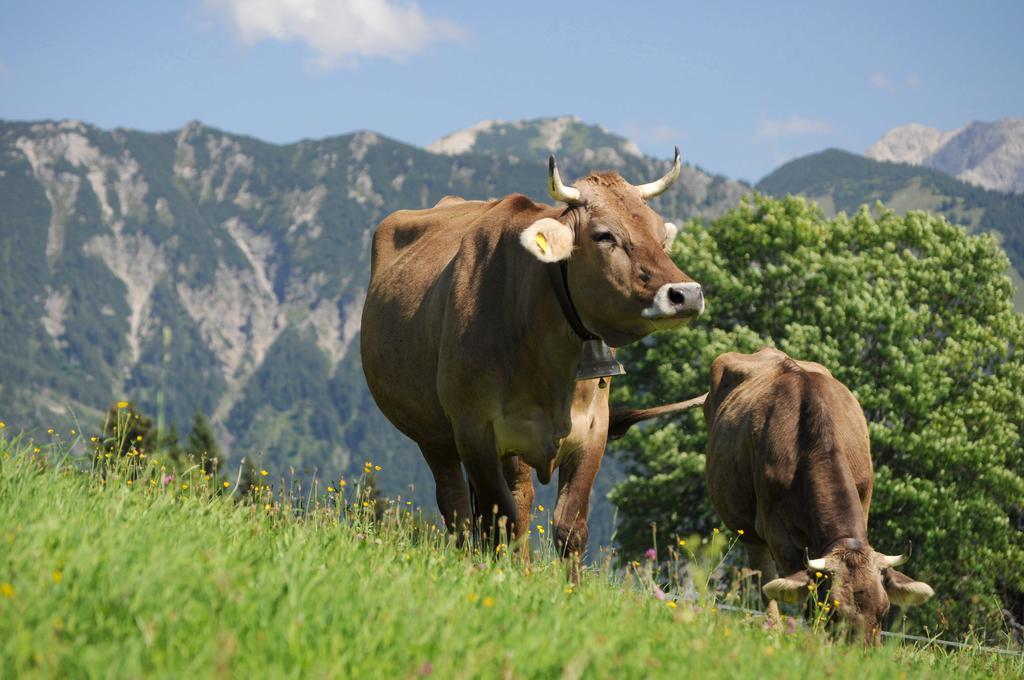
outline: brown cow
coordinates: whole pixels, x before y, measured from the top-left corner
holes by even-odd
[[[704,305],[701,287],[678,269],[666,253],[677,231],[648,207],[646,200],[664,191],[678,177],[681,166],[677,148],[674,167],[663,179],[635,187],[614,173],[591,174],[571,187],[562,183],[552,156],[549,166],[549,192],[566,207],[542,206],[519,194],[486,202],[447,197],[432,209],[395,212],[380,223],[374,235],[370,284],[362,318],[361,341],[362,362],[370,390],[384,415],[419,446],[435,477],[438,506],[450,530],[457,530],[459,521],[470,517],[470,500],[463,467],[476,494],[480,513],[507,518],[518,537],[528,527],[533,497],[531,467],[544,484],[558,468],[559,495],[555,512],[555,537],[564,553],[581,553],[586,544],[589,495],[605,449],[609,393],[605,379],[576,380],[585,335],[598,336],[613,347],[633,342],[656,330],[676,327],[699,314]]]
[[[861,407],[851,392],[819,363],[793,360],[778,349],[766,348],[752,355],[725,353],[712,363],[710,393],[703,407],[709,433],[706,472],[710,498],[728,528],[745,531],[743,537],[752,566],[768,581],[762,589],[770,598],[787,602],[803,602],[819,571],[829,574],[830,600],[840,616],[871,643],[879,641],[882,621],[892,602],[904,607],[922,603],[935,593],[926,583],[915,581],[896,570],[910,555],[887,556],[872,549],[867,534],[873,477],[868,430]],[[778,578],[776,564],[788,575]]]
[[[610,421],[611,432],[620,436],[629,426],[644,419],[683,410],[703,401],[708,434],[706,477],[710,499],[727,527],[742,534],[752,567],[762,572],[765,594],[772,599],[793,603],[805,602],[821,571],[831,608],[836,607],[839,615],[871,643],[879,641],[882,620],[892,602],[904,607],[919,604],[934,595],[930,585],[913,580],[896,570],[910,555],[888,556],[872,550],[866,532],[873,482],[873,475],[867,426],[860,405],[850,391],[819,363],[793,360],[781,351],[766,347],[754,354],[725,353],[712,362],[710,392],[703,397],[643,411],[617,410]],[[777,564],[787,576],[778,578]]]

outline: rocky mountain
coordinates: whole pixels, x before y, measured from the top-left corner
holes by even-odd
[[[862,205],[881,201],[901,214],[913,209],[942,214],[950,220],[976,231],[992,232],[999,238],[1010,259],[1011,266],[1008,272],[1016,287],[1016,307],[1024,312],[1024,196],[989,190],[955,179],[945,172],[901,163],[881,162],[836,149],[831,149],[787,162],[757,183],[756,190],[773,195],[799,194],[817,202],[829,216],[841,211],[852,213]]]
[[[477,129],[474,143],[460,149],[450,143],[433,153],[369,131],[279,146],[194,123],[169,133],[103,130],[75,121],[0,124],[0,417],[12,427],[40,434],[47,428],[95,430],[104,409],[117,399],[130,398],[163,423],[183,431],[196,411],[207,413],[235,460],[244,455],[278,471],[317,469],[330,476],[357,472],[367,458],[383,464],[385,491],[406,492],[432,506],[433,486],[415,449],[382,418],[369,397],[358,361],[359,318],[368,278],[370,241],[374,225],[393,209],[430,207],[447,193],[485,199],[518,191],[545,201],[547,150],[558,151],[565,178],[594,169],[616,169],[632,181],[646,181],[667,171],[669,161],[641,156],[628,141],[603,132],[596,156],[590,144],[599,129],[569,118],[506,124],[517,136],[502,135],[504,148]],[[672,219],[720,215],[750,187],[686,167],[686,179],[658,200],[658,210]]]
[[[454,155],[472,152],[545,161],[550,153],[562,155],[584,154],[583,160],[619,165],[628,157],[642,158],[643,154],[633,142],[613,134],[600,125],[587,125],[574,116],[562,116],[535,120],[505,121],[487,120],[445,136],[428,145],[426,150],[447,155]]]
[[[1024,192],[1024,118],[1008,118],[994,122],[973,122],[954,131],[943,131],[917,124],[910,124],[892,129],[867,149],[865,156],[875,160],[920,165],[946,173],[966,182],[990,189],[1009,192]]]
[[[569,174],[586,172],[593,168],[608,168],[618,170],[627,178],[657,175],[657,162],[643,154],[633,142],[610,132],[602,126],[585,124],[573,115],[547,118],[506,122],[489,120],[443,137],[426,146],[427,151],[445,155],[477,154],[495,157],[514,163],[546,163],[550,154],[556,154],[560,164],[569,170]],[[670,214],[693,214],[716,215],[715,210],[709,206],[731,206],[750,188],[741,183],[711,174],[695,166],[686,164],[673,190],[690,202],[669,208]],[[672,148],[665,148],[665,156],[671,156]]]

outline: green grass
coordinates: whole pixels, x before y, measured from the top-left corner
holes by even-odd
[[[374,522],[372,507],[353,511],[342,522],[330,495],[319,498],[263,490],[255,503],[238,503],[227,496],[218,480],[205,480],[194,470],[165,485],[161,463],[137,458],[108,468],[106,478],[65,456],[66,447],[7,440],[0,431],[0,677],[197,677],[220,676],[298,677],[522,677],[775,676],[802,677],[824,673],[857,678],[936,675],[1019,676],[1023,663],[986,654],[891,646],[870,650],[833,643],[811,631],[767,632],[758,618],[746,619],[681,602],[674,609],[642,589],[644,567],[616,576],[610,569],[588,571],[579,585],[570,589],[563,566],[547,552],[536,553],[529,567],[513,557],[487,558],[459,548],[396,501]]]

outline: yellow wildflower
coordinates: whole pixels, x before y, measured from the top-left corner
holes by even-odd
[[[840,603],[838,599],[834,599],[833,602],[833,604],[837,609],[840,605]]]
[[[48,428],[47,431],[48,434],[54,434],[55,432],[54,428]]]
[[[271,503],[270,505],[269,503],[264,506],[265,511],[270,511],[272,508]]]
[[[743,529],[740,529],[736,532],[741,536],[745,534],[743,533],[745,533]]]
[[[6,424],[4,421],[0,421],[0,430],[6,428]]]
[[[720,532],[720,530],[716,527],[714,528],[713,529],[713,533],[714,535],[718,535]]]
[[[543,512],[544,510],[544,506],[542,505],[538,505],[537,508],[537,510]]]
[[[673,601],[670,600],[666,602],[666,606],[670,608],[671,609],[676,609],[677,607],[677,603]]]
[[[379,465],[375,465],[374,468],[377,471],[381,471],[382,469],[383,468]]]
[[[471,593],[467,595],[467,601],[470,603],[475,603],[479,598],[479,596],[475,593]]]
[[[544,534],[545,532],[545,530],[543,526],[538,524],[536,527],[538,531],[539,534]]]
[[[566,587],[564,590],[565,593],[572,594],[574,591],[573,587],[569,586],[570,587]]]
[[[133,480],[129,479],[125,481],[128,486],[131,486],[133,482]]]
[[[488,596],[483,599],[482,603],[484,607],[490,608],[494,606],[495,602],[493,598]]]
[[[63,577],[62,572],[59,568],[53,572],[52,576],[53,580],[56,584],[60,584]]]
[[[683,539],[677,539],[677,542],[680,547],[685,547],[686,543],[687,542]]]
[[[70,432],[71,435],[76,435],[77,433],[75,429],[71,429]]]
[[[346,486],[346,481],[344,480],[339,480],[339,487],[343,487]]]
[[[98,440],[99,439],[95,436],[90,437],[90,439],[91,442],[96,443]]]
[[[330,493],[334,493],[335,492],[335,488],[332,486],[328,486],[328,490]]]
[[[34,451],[35,453],[39,453],[41,450],[41,448],[37,446],[38,447],[34,447]]]
[[[260,474],[262,476],[268,476],[268,471],[264,469],[261,469]]]
[[[183,483],[181,486],[182,489],[188,489],[188,485],[187,483]]]
[[[156,481],[154,479],[150,479],[149,482],[149,483],[151,486],[155,486],[156,485]]]
[[[137,441],[142,441],[143,437],[142,435],[137,435],[136,440]]]
[[[118,402],[117,403],[117,408],[119,409],[123,409],[128,407],[129,406],[129,402],[125,401],[120,401]]]
[[[230,486],[229,482],[225,481],[221,484],[224,488],[228,488]]]
[[[14,595],[14,589],[12,585],[8,582],[0,583],[0,595],[6,598],[12,598]]]
[[[816,578],[821,578],[823,574],[819,571],[815,571],[817,572],[815,574]]]

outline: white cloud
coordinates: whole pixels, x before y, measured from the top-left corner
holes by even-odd
[[[423,50],[428,43],[457,39],[465,32],[453,22],[426,17],[416,3],[391,0],[204,0],[206,6],[224,17],[243,43],[250,45],[266,40],[286,42],[298,41],[306,44],[314,52],[313,64],[324,69],[354,65],[358,57],[381,57],[399,59]]]
[[[833,131],[833,127],[827,120],[810,118],[795,115],[784,119],[777,119],[761,118],[756,128],[754,138],[756,142],[772,141],[785,138],[828,134]]]
[[[886,74],[879,71],[875,71],[870,74],[868,79],[870,84],[877,89],[889,92],[895,91],[895,86],[890,81]]]
[[[869,75],[868,80],[869,84],[882,91],[890,93],[896,93],[904,89],[915,90],[919,89],[921,85],[921,80],[919,75],[915,73],[908,74],[905,79],[901,82],[892,79],[884,73],[880,71],[874,71]]]

